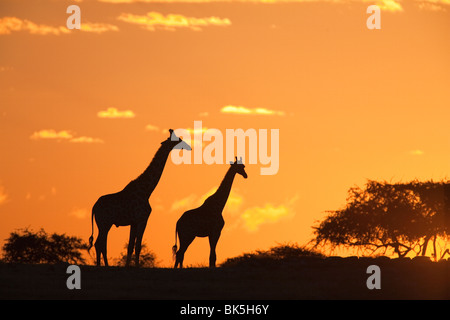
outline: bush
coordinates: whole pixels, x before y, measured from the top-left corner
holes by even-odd
[[[325,256],[319,252],[296,244],[291,245],[289,244],[284,244],[269,249],[265,251],[258,250],[253,253],[244,253],[243,255],[236,257],[227,259],[221,266],[223,267],[246,266],[253,266],[257,265],[261,266],[279,264],[279,265],[295,261],[305,257],[324,258]]]
[[[83,242],[80,238],[67,236],[64,234],[58,234],[54,233],[49,236],[42,228],[36,233],[27,229],[20,229],[11,233],[9,237],[6,241],[3,247],[3,261],[10,263],[21,263],[32,264],[47,263],[52,264],[64,262],[75,264],[84,264],[85,260],[83,259],[81,250],[87,249],[87,244]]]
[[[142,243],[141,248],[141,250],[139,258],[139,266],[142,267],[152,268],[157,267],[156,254],[147,248],[147,245],[144,243]],[[116,259],[115,264],[118,266],[124,266],[126,265],[127,253],[128,243],[126,243],[124,247],[125,251],[121,253],[120,258]],[[135,253],[133,250],[133,254],[131,258],[131,265],[135,265]]]

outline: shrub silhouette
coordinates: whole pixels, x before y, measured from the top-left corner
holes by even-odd
[[[309,249],[304,246],[300,246],[297,244],[285,244],[273,247],[265,251],[258,250],[253,253],[245,253],[237,257],[227,259],[221,266],[224,267],[247,266],[265,266],[286,264],[287,263],[296,261],[305,257],[322,258],[326,256],[315,250]]]
[[[63,234],[54,233],[49,235],[41,228],[37,233],[27,229],[20,229],[11,233],[9,237],[6,241],[3,247],[3,261],[10,263],[21,263],[32,264],[47,263],[52,264],[64,262],[75,264],[84,264],[85,262],[81,250],[87,249],[87,244],[83,242],[80,238],[67,236]]]
[[[151,268],[157,267],[156,254],[150,250],[148,248],[146,244],[142,242],[141,248],[139,264],[140,267],[144,267]],[[119,266],[126,266],[128,242],[127,242],[124,247],[125,251],[121,253],[120,257],[116,260],[116,265]],[[135,263],[135,259],[134,258],[135,256],[134,251],[131,258],[131,264]]]

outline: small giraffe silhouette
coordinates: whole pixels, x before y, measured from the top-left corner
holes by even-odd
[[[246,179],[247,175],[244,169],[245,165],[242,162],[242,158],[238,161],[236,156],[236,162],[232,162],[224,178],[219,187],[214,194],[207,198],[201,206],[195,209],[187,211],[181,216],[176,225],[175,236],[175,245],[171,248],[175,258],[175,263],[174,268],[183,267],[184,255],[188,247],[196,237],[209,237],[210,250],[209,267],[215,267],[216,259],[216,254],[215,249],[224,225],[224,221],[222,212],[229,196],[234,178],[237,173],[241,175]],[[180,242],[180,248],[177,252],[177,234]]]
[[[149,198],[159,181],[166,163],[169,154],[172,149],[182,149],[191,150],[190,146],[175,135],[171,128],[169,138],[162,142],[160,147],[155,154],[151,162],[144,172],[137,178],[129,183],[122,191],[112,194],[101,196],[93,206],[91,219],[92,229],[88,250],[92,247],[94,230],[93,221],[94,215],[99,232],[95,245],[97,261],[97,266],[100,266],[101,258],[102,254],[105,266],[108,266],[107,255],[107,235],[113,224],[117,227],[130,225],[130,236],[128,244],[126,266],[129,265],[134,248],[135,250],[135,264],[139,267],[139,257],[141,249],[141,241],[146,227],[147,221],[152,209],[149,203]]]

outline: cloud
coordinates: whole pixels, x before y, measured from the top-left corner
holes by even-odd
[[[81,137],[74,138],[70,140],[70,142],[75,143],[104,143],[104,141],[102,139],[89,137],[85,136],[79,136]]]
[[[73,138],[73,135],[68,130],[56,131],[52,129],[46,129],[38,131],[37,131],[33,133],[30,137],[31,139],[36,140],[46,139],[65,140],[69,140]]]
[[[314,2],[329,3],[351,3],[358,2],[366,4],[375,4],[379,6],[382,10],[391,11],[403,11],[403,8],[398,0],[379,0],[375,1],[369,0],[97,0],[101,2],[116,3],[234,3],[260,3],[267,4],[290,3],[310,3]],[[428,0],[434,2],[440,1],[443,2],[448,2],[448,0]]]
[[[293,215],[291,211],[287,207],[283,205],[277,206],[276,207],[269,203],[262,207],[253,207],[246,210],[241,217],[244,221],[244,225],[247,229],[249,231],[253,232],[258,230],[261,224],[269,223],[273,223],[283,218],[288,217]]]
[[[379,1],[375,1],[375,4],[379,6],[381,10],[394,12],[399,11],[403,11],[403,8],[399,2],[394,0],[377,0]],[[366,0],[362,1],[365,3],[368,3],[368,1]]]
[[[224,211],[226,213],[234,214],[239,213],[239,210],[244,201],[244,200],[243,196],[239,194],[236,190],[232,189],[230,192],[228,199],[225,206]],[[217,188],[213,188],[199,198],[199,205],[203,203],[206,199],[217,191]]]
[[[417,149],[416,150],[412,150],[408,153],[411,155],[416,156],[422,156],[425,152],[423,150]]]
[[[1,205],[7,202],[8,200],[8,196],[6,192],[5,191],[4,187],[0,185],[0,205]]]
[[[202,204],[198,204],[198,198],[199,197],[194,194],[192,194],[188,196],[178,200],[175,200],[172,205],[170,210],[173,211],[178,211],[192,209]]]
[[[178,14],[169,14],[165,16],[163,14],[156,12],[149,12],[145,15],[136,15],[128,13],[122,13],[117,19],[132,24],[140,25],[141,27],[150,31],[155,31],[159,29],[175,31],[178,28],[186,28],[197,31],[200,31],[202,27],[213,26],[227,26],[231,25],[230,19],[213,17],[200,18],[190,17]]]
[[[34,132],[30,137],[30,139],[35,140],[54,140],[59,142],[64,141],[68,141],[74,143],[103,143],[104,141],[98,138],[94,138],[85,136],[75,137],[73,133],[68,130],[57,131],[53,129],[44,129]]]
[[[89,210],[88,210],[84,208],[74,208],[69,214],[69,216],[76,217],[74,218],[80,219],[84,219],[89,216]]]
[[[0,72],[4,72],[13,70],[15,68],[8,66],[0,66]]]
[[[203,127],[199,128],[188,128],[182,129],[186,131],[188,135],[186,136],[183,131],[178,131],[178,129],[175,129],[175,133],[177,136],[181,136],[184,141],[192,146],[203,148],[207,143],[207,141],[202,139],[206,139],[204,135],[207,132],[212,135],[214,136],[218,136],[222,135],[221,131],[218,129]],[[197,140],[198,136],[200,136],[200,140]]]
[[[144,128],[148,131],[158,131],[160,130],[159,127],[154,125],[149,124]]]
[[[114,107],[110,108],[109,108],[105,111],[100,111],[97,113],[98,117],[103,118],[133,118],[135,117],[135,113],[133,111],[129,110],[120,111],[116,108],[112,108]]]
[[[242,221],[245,228],[250,232],[256,232],[262,224],[275,223],[281,220],[292,218],[295,214],[293,209],[293,205],[298,198],[298,196],[294,196],[294,197],[287,201],[287,203],[276,206],[270,203],[266,203],[262,208],[257,206],[248,208],[244,212],[240,217]]]
[[[33,22],[26,19],[22,19],[15,17],[5,17],[0,19],[0,35],[5,35],[10,34],[14,32],[24,31],[35,35],[54,35],[69,34],[77,31],[95,33],[99,34],[108,31],[119,31],[118,27],[113,25],[100,23],[81,22],[81,29],[77,30],[70,30],[65,26],[51,26],[42,24],[38,24]]]
[[[0,34],[10,34],[14,31],[26,31],[32,34],[45,35],[49,34],[58,35],[64,33],[70,33],[70,30],[65,27],[54,27],[40,24],[40,25],[25,19],[21,19],[14,17],[5,17],[0,19]]]
[[[233,114],[244,114],[251,115],[249,114],[264,115],[273,115],[284,116],[285,114],[283,111],[279,111],[271,110],[264,108],[249,108],[241,106],[228,105],[221,108],[220,112],[224,113]]]
[[[210,196],[216,192],[217,188],[213,188],[204,194],[200,196],[193,194],[188,195],[188,196],[178,200],[174,201],[171,207],[170,211],[184,211],[196,208],[203,204],[204,201]],[[233,214],[237,213],[242,204],[244,200],[242,196],[232,189],[228,198],[224,211]]]
[[[426,0],[422,1],[418,1],[416,4],[421,10],[436,11],[441,11],[446,12],[447,10],[448,9],[444,6],[449,6],[450,4],[450,0]]]
[[[258,231],[261,225],[266,224],[275,223],[279,221],[292,218],[295,214],[293,207],[294,203],[299,199],[297,195],[288,200],[285,204],[275,205],[268,203],[261,207],[257,206],[247,208],[243,211],[244,197],[239,192],[232,189],[224,209],[224,215],[230,214],[231,220],[235,220],[230,222],[229,229],[237,228],[243,228],[250,232],[254,232]],[[191,194],[183,198],[173,202],[170,210],[178,212],[198,208],[210,195],[214,194],[217,189],[213,188],[201,196]]]
[[[199,128],[193,128],[195,129],[189,128],[184,129],[190,134],[203,134],[208,130],[217,130],[215,129],[209,129],[206,127],[201,126],[203,127]]]
[[[87,32],[96,33],[98,34],[109,31],[119,31],[118,27],[114,25],[101,23],[92,23],[82,22],[80,31]]]

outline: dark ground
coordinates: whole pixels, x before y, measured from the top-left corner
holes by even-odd
[[[38,265],[0,264],[0,299],[107,299],[198,300],[267,300],[330,299],[450,299],[450,260],[437,262],[418,259],[356,258],[329,258],[323,259],[306,257],[292,261],[250,266],[220,267],[215,269],[199,268],[182,269],[105,267],[81,266],[81,290],[69,290],[66,286],[66,280],[70,275],[66,273],[67,265]],[[365,284],[369,276],[366,272],[368,265],[378,265],[381,269],[381,290],[369,290]]]

